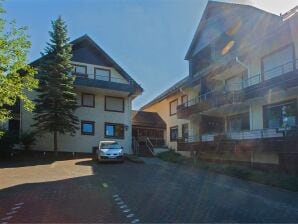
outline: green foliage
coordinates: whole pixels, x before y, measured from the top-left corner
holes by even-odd
[[[72,47],[69,43],[69,39],[67,36],[67,28],[64,21],[59,17],[58,19],[52,22],[53,31],[49,31],[50,37],[50,41],[47,45],[43,57],[38,65],[39,79],[40,81],[38,91],[39,95],[35,102],[36,102],[36,108],[34,116],[35,122],[34,126],[42,133],[47,132],[54,134],[54,150],[57,151],[57,134],[74,134],[78,128],[78,118],[73,114],[77,108],[76,95],[74,91],[74,78],[69,75],[72,69],[71,61],[72,55]]]
[[[31,91],[38,86],[38,81],[34,77],[36,70],[27,64],[26,59],[29,50],[31,46],[29,39],[26,33],[27,28],[25,27],[17,28],[14,20],[10,22],[3,19],[5,12],[0,1],[0,123],[5,122],[11,118],[11,113],[8,107],[14,105],[18,99],[22,100],[25,110],[32,111],[34,107],[34,103],[26,96],[26,91]]]
[[[0,131],[3,133],[1,138],[0,139],[0,149],[3,150],[12,150],[14,145],[19,143],[19,139],[18,134],[17,132],[10,132],[3,130]]]
[[[218,173],[246,180],[268,185],[285,189],[292,191],[298,191],[298,175],[292,175],[279,171],[273,172],[256,170],[246,166],[224,163],[214,162],[210,162],[202,160],[196,160],[188,159],[181,155],[173,151],[167,151],[169,152],[164,152],[157,154],[157,157],[165,161],[170,162],[177,163],[189,166],[196,167],[197,169],[204,170],[210,172]]]
[[[24,147],[25,150],[30,150],[30,149],[34,144],[36,140],[36,132],[30,131],[25,132],[21,133],[20,138],[20,142]]]
[[[165,161],[176,163],[181,163],[185,161],[186,159],[185,157],[180,154],[175,152],[171,150],[170,151],[158,153],[157,156],[159,158]]]
[[[141,158],[134,155],[126,154],[125,155],[125,159],[126,159],[132,162],[137,163],[144,163],[144,160]]]

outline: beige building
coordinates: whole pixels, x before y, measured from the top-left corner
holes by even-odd
[[[298,18],[297,7],[284,15],[275,15],[251,6],[236,4],[209,1],[204,12],[185,59],[189,61],[189,75],[141,109],[148,111],[157,112],[167,122],[167,142],[170,148],[174,148],[180,152],[196,150],[202,158],[211,159],[230,160],[262,164],[279,165],[285,156],[298,151],[296,137],[297,127],[298,69]],[[183,124],[187,124],[188,130],[183,129]]]
[[[85,35],[72,42],[73,46],[73,56],[72,60],[73,68],[72,75],[76,76],[75,85],[75,91],[77,94],[77,100],[79,107],[74,114],[78,116],[80,123],[80,128],[74,136],[62,135],[58,135],[58,145],[59,151],[74,152],[84,152],[88,153],[92,152],[92,147],[97,146],[100,140],[117,140],[124,148],[124,153],[131,153],[132,127],[131,121],[132,105],[132,100],[142,93],[142,88],[109,56],[88,36]],[[24,110],[22,106],[16,119],[10,121],[12,128],[18,128],[22,132],[34,130],[31,126],[33,123],[33,114]],[[33,146],[35,150],[49,151],[53,150],[53,135],[46,133],[37,139],[37,143]],[[32,100],[36,97],[36,91],[29,94]],[[37,65],[42,58],[32,63],[33,65]]]

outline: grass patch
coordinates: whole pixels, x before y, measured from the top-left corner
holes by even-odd
[[[186,157],[182,156],[182,155],[171,150],[170,151],[162,152],[157,154],[156,156],[162,160],[169,162],[178,163],[183,163],[186,159]]]
[[[194,167],[199,169],[222,174],[242,179],[276,187],[292,191],[298,191],[298,175],[290,174],[285,173],[276,171],[277,172],[273,172],[256,170],[246,166],[237,165],[233,164],[220,163],[189,159],[173,151],[167,151],[169,152],[164,152],[157,154],[157,157],[165,161],[170,162],[181,164]]]

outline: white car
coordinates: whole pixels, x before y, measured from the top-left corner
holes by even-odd
[[[123,162],[124,160],[124,158],[123,147],[120,145],[115,141],[100,141],[98,150],[96,151],[97,160],[101,162],[102,161],[116,161]]]

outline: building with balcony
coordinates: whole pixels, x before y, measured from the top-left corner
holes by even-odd
[[[58,145],[59,151],[76,152],[92,152],[92,147],[97,146],[100,140],[116,140],[123,146],[126,153],[131,153],[132,131],[132,124],[131,120],[132,114],[132,102],[143,90],[138,83],[131,78],[114,60],[87,35],[85,35],[71,42],[73,54],[72,60],[73,68],[71,75],[75,76],[75,91],[77,94],[77,100],[79,107],[74,114],[80,119],[80,128],[74,136],[62,135],[58,135]],[[34,146],[35,150],[49,151],[53,150],[53,136],[50,134],[45,134],[37,138],[37,142]],[[20,131],[25,131],[34,130],[31,126],[33,123],[33,114],[24,110],[21,104],[20,116]],[[36,98],[37,92],[30,92],[30,99]],[[36,67],[42,59],[42,57],[31,64]]]
[[[223,159],[275,165],[280,163],[283,154],[298,152],[298,142],[295,136],[297,131],[298,65],[298,18],[297,7],[284,15],[275,15],[251,6],[246,5],[209,1],[207,5],[185,58],[189,63],[189,75],[179,83],[174,86],[142,108],[146,111],[157,112],[161,115],[167,116],[171,119],[162,118],[167,122],[168,130],[168,137],[175,140],[175,144],[169,144],[178,151],[196,151],[202,158],[213,159]],[[183,124],[187,124],[188,131],[182,129]],[[174,132],[171,128],[172,125],[177,127]],[[170,116],[171,111],[175,111],[174,116]]]

